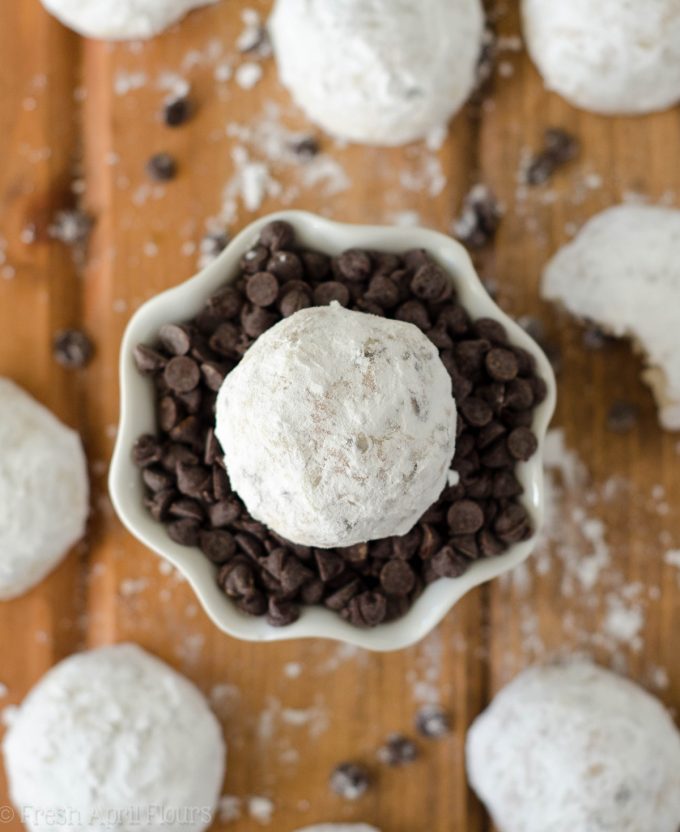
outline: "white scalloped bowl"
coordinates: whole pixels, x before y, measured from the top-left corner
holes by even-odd
[[[133,535],[173,565],[187,578],[209,617],[224,632],[244,640],[262,642],[313,637],[333,639],[376,651],[399,650],[424,638],[469,590],[514,568],[531,554],[544,514],[542,456],[546,431],[555,407],[556,393],[555,380],[550,364],[539,346],[493,302],[483,287],[464,248],[450,237],[425,229],[342,224],[300,211],[284,211],[259,219],[244,229],[208,267],[191,279],[149,300],[133,316],[123,337],[120,359],[121,408],[119,429],[109,477],[110,495],[119,517]],[[161,324],[188,320],[198,312],[208,297],[237,275],[240,257],[254,244],[262,227],[275,218],[291,222],[302,245],[335,255],[352,246],[395,252],[424,247],[451,275],[460,299],[473,317],[492,317],[504,324],[512,341],[535,356],[538,371],[547,383],[548,395],[535,412],[533,426],[540,448],[532,459],[518,466],[518,476],[524,488],[523,503],[531,517],[535,531],[532,538],[512,546],[500,556],[474,562],[463,577],[441,580],[429,585],[404,618],[368,630],[357,629],[342,620],[337,614],[320,607],[303,608],[299,621],[285,628],[272,627],[262,618],[252,618],[239,611],[215,584],[216,568],[197,548],[181,546],[170,539],[163,525],[154,521],[144,507],[142,481],[130,455],[137,436],[156,431],[153,384],[136,370],[132,352],[137,343],[154,343]]]

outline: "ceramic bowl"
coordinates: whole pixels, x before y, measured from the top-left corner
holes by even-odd
[[[337,614],[320,607],[304,608],[298,622],[284,628],[271,627],[263,618],[252,618],[240,612],[222,592],[215,582],[216,569],[198,549],[181,546],[170,539],[164,526],[154,521],[144,507],[142,481],[131,459],[131,450],[138,435],[155,431],[155,409],[152,383],[136,371],[132,351],[137,343],[153,343],[161,324],[186,320],[196,315],[208,297],[237,275],[240,257],[254,244],[262,227],[275,218],[293,223],[300,244],[335,255],[350,247],[399,252],[414,248],[425,248],[451,276],[460,299],[473,317],[492,317],[504,324],[512,342],[529,351],[535,358],[539,372],[548,385],[547,399],[535,410],[533,426],[540,448],[532,459],[518,466],[518,476],[524,488],[523,502],[537,531],[542,525],[544,510],[542,455],[546,431],[554,409],[556,396],[554,375],[546,356],[533,340],[495,304],[482,285],[464,248],[450,237],[426,229],[341,224],[306,212],[286,211],[261,218],[245,228],[211,264],[193,278],[149,300],[135,313],[124,334],[120,358],[121,403],[119,429],[110,471],[110,495],[120,519],[134,536],[173,565],[186,577],[208,615],[219,629],[239,639],[260,642],[313,637],[332,639],[378,651],[396,650],[414,644],[427,635],[465,594],[473,588],[511,570],[530,555],[537,535],[513,546],[500,556],[474,562],[466,574],[456,579],[443,579],[430,585],[403,618],[370,630],[357,629],[342,620]]]

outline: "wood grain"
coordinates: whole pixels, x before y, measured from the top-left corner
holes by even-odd
[[[278,85],[272,61],[263,62],[264,78],[251,91],[215,78],[216,69],[237,58],[234,46],[245,6],[267,13],[269,2],[232,0],[198,11],[163,36],[141,45],[83,42],[48,17],[36,0],[0,5],[0,51],[6,69],[0,75],[0,244],[0,373],[14,378],[83,434],[91,465],[94,510],[87,540],[44,583],[23,598],[0,605],[0,679],[10,691],[0,703],[18,702],[50,665],[79,647],[134,640],[180,669],[212,697],[231,748],[225,795],[270,797],[276,806],[270,828],[288,832],[314,821],[352,819],[374,823],[385,832],[481,832],[490,826],[465,784],[463,750],[466,728],[497,688],[533,659],[571,647],[594,649],[603,662],[624,662],[629,672],[646,683],[662,669],[669,679],[661,694],[670,705],[680,706],[680,664],[673,636],[680,626],[677,575],[662,562],[663,545],[680,541],[680,522],[674,511],[659,514],[659,485],[669,507],[679,498],[677,439],[659,432],[650,393],[639,381],[640,364],[622,344],[595,353],[584,351],[577,327],[540,304],[537,291],[541,267],[574,225],[633,190],[656,201],[680,184],[678,112],[631,120],[604,119],[577,112],[546,92],[525,54],[506,51],[485,103],[458,116],[439,152],[419,146],[389,150],[322,144],[347,174],[348,186],[333,194],[304,184],[298,165],[282,164],[275,174],[294,205],[355,222],[384,222],[405,211],[416,212],[421,224],[447,231],[470,184],[484,180],[503,201],[506,211],[496,244],[477,258],[482,275],[498,284],[500,301],[513,315],[540,315],[563,354],[557,423],[588,469],[593,496],[588,515],[606,522],[611,561],[603,573],[618,580],[618,593],[637,581],[642,587],[644,620],[643,646],[597,644],[614,585],[588,595],[565,595],[564,563],[552,552],[547,574],[532,567],[523,579],[498,582],[469,595],[425,643],[400,653],[380,657],[315,641],[265,646],[243,645],[215,631],[179,577],[160,571],[159,560],[125,532],[111,511],[104,484],[118,417],[117,356],[125,321],[144,300],[193,274],[206,220],[220,214],[224,187],[235,174],[231,152],[239,140],[227,134],[227,124],[257,127],[273,101],[282,111],[279,120],[293,130],[309,130]],[[420,760],[404,770],[383,770],[375,762],[375,749],[390,731],[411,732],[418,704],[431,699],[446,705],[454,716],[455,730],[445,741],[422,743]],[[542,190],[518,192],[517,175],[527,150],[539,146],[545,126],[567,127],[583,141],[582,157]],[[97,219],[85,270],[77,269],[67,248],[47,236],[54,211],[72,204],[71,182],[83,177],[83,205]],[[94,362],[78,374],[58,369],[51,356],[51,336],[61,327],[78,325],[91,334],[98,348]],[[375,785],[358,804],[346,804],[328,792],[327,776],[336,763],[349,758],[367,762],[375,774]],[[172,72],[190,81],[198,112],[188,125],[172,131],[160,124],[159,110]],[[631,434],[615,437],[605,427],[607,408],[618,397],[637,403],[641,422]],[[164,150],[178,157],[179,177],[165,186],[150,186],[143,167],[151,153]],[[560,523],[577,556],[583,547],[573,510],[582,506],[582,489],[567,489]],[[496,9],[500,33],[515,36],[520,28],[514,2],[507,14]],[[245,810],[242,819],[215,827],[245,832],[262,828]],[[615,476],[627,485],[614,498],[604,499],[605,484]],[[447,181],[439,192],[427,192],[439,165]],[[233,231],[254,217],[240,204]],[[281,197],[269,197],[258,213],[281,207]],[[38,240],[29,246],[24,228],[35,223]]]

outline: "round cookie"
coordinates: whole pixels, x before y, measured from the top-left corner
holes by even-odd
[[[455,448],[456,416],[451,380],[432,342],[414,325],[345,309],[335,302],[329,306],[304,309],[283,320],[261,335],[225,380],[218,394],[216,434],[223,448],[230,481],[252,516],[292,542],[324,548],[348,546],[374,539],[406,534],[439,496],[445,486]]]
[[[192,9],[217,2],[217,0],[41,0],[46,9],[68,27],[86,37],[108,40],[147,39],[159,33],[181,19]]]
[[[616,337],[630,336],[645,354],[648,367],[643,377],[652,388],[658,403],[661,425],[668,430],[680,430],[680,357],[677,346],[680,326],[680,210],[631,204],[614,207],[598,214],[587,223],[572,242],[561,249],[546,266],[542,280],[541,292],[545,299],[558,302],[573,315],[596,322],[603,330]]]
[[[19,596],[38,583],[48,574],[83,535],[89,510],[89,491],[86,460],[78,434],[66,427],[49,411],[9,380],[0,378],[0,489],[0,601]]]
[[[522,0],[524,32],[529,52],[549,89],[557,92],[577,107],[605,114],[642,114],[665,109],[680,101],[680,0],[656,0],[649,2],[629,0]]]
[[[423,137],[433,129],[445,124],[461,107],[474,88],[485,20],[480,0],[341,0],[277,0],[270,22],[270,30],[281,80],[310,119],[334,136],[365,144],[400,145]]]
[[[498,694],[490,706],[472,725],[467,740],[467,766],[470,783],[489,810],[500,832],[639,832],[676,832],[680,823],[680,735],[665,709],[655,698],[631,682],[585,661],[529,668]]]
[[[297,832],[380,832],[376,828],[363,824],[332,823],[320,824],[307,827],[297,830]]]
[[[226,753],[220,726],[201,693],[190,681],[133,644],[100,648],[68,658],[49,671],[25,698],[4,740],[3,749],[11,800],[24,814],[29,832],[110,832],[111,828],[125,832],[141,828],[171,832],[201,832],[209,826],[223,780]]]

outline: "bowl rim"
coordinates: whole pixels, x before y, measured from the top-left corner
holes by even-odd
[[[413,645],[430,633],[469,590],[509,571],[528,558],[536,543],[544,517],[543,454],[547,430],[556,405],[556,382],[550,363],[538,344],[493,301],[482,284],[467,252],[459,242],[437,231],[421,228],[340,223],[305,211],[287,210],[265,215],[246,226],[210,264],[189,279],[147,300],[134,314],[125,328],[120,350],[120,420],[109,473],[109,494],[118,517],[132,535],[179,570],[190,584],[205,612],[221,631],[244,641],[269,642],[308,638],[326,638],[378,652],[397,650]],[[295,227],[297,238],[305,245],[334,254],[351,247],[399,252],[422,247],[450,274],[462,303],[476,317],[493,317],[504,325],[512,342],[532,353],[547,387],[547,397],[535,410],[532,428],[539,442],[537,453],[527,462],[518,464],[517,474],[524,488],[522,502],[532,519],[534,532],[529,539],[513,545],[502,555],[474,562],[464,575],[455,579],[441,579],[428,586],[404,617],[365,631],[348,624],[335,613],[320,607],[303,607],[298,622],[280,629],[240,612],[219,589],[214,578],[217,568],[195,547],[181,546],[170,539],[164,526],[151,518],[142,502],[142,482],[131,458],[131,448],[138,435],[155,431],[155,409],[149,380],[138,373],[132,355],[136,344],[153,342],[162,323],[189,319],[198,312],[207,297],[235,278],[241,256],[254,244],[262,227],[274,220],[285,220]]]

